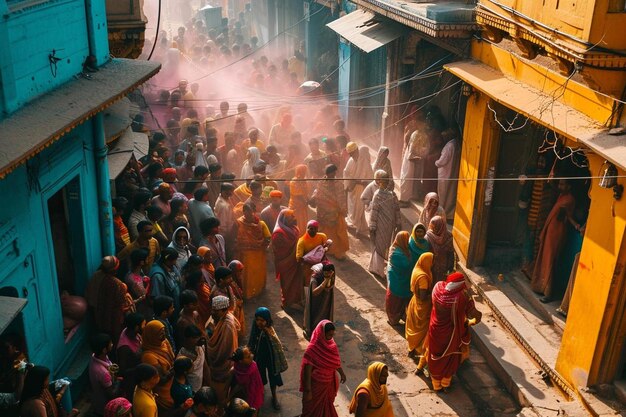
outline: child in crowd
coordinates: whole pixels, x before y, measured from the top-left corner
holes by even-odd
[[[242,397],[246,399],[250,406],[258,410],[263,404],[264,393],[262,379],[252,353],[248,347],[238,347],[231,357],[234,363],[234,386],[231,392],[231,396],[240,393]]]
[[[185,409],[190,408],[193,403],[193,393],[192,388],[187,379],[187,375],[191,370],[193,363],[191,359],[186,357],[179,357],[174,362],[174,379],[171,388],[170,393],[174,401],[174,407],[177,408],[181,407]]]

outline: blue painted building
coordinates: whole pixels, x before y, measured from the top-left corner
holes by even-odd
[[[110,58],[107,31],[105,0],[0,0],[0,154],[0,192],[4,196],[0,209],[0,296],[17,297],[28,301],[5,330],[24,335],[28,355],[31,361],[49,367],[54,375],[79,376],[86,365],[79,353],[84,349],[87,330],[86,320],[76,325],[63,318],[60,294],[82,295],[89,278],[98,267],[102,256],[114,253],[108,165],[103,112],[158,72],[160,64],[152,62]]]

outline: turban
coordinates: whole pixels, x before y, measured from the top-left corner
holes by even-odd
[[[282,198],[283,194],[280,190],[272,190],[269,194],[269,196],[273,198],[274,197]]]
[[[126,399],[122,397],[118,397],[108,402],[105,407],[104,412],[104,417],[116,417],[123,416],[129,413],[133,405]]]
[[[219,296],[214,297],[212,301],[212,309],[215,310],[221,310],[226,309],[230,306],[230,301],[228,297],[219,295]]]
[[[459,272],[455,272],[447,276],[446,282],[448,283],[453,282],[462,282],[465,280],[465,276],[461,273]]]
[[[357,150],[358,150],[358,145],[354,142],[348,142],[346,146],[346,151],[349,153],[353,152]]]
[[[162,171],[162,175],[165,177],[166,176],[173,176],[174,178],[177,176],[177,172],[175,168],[166,168]]]

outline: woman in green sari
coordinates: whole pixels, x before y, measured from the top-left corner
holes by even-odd
[[[411,262],[412,260],[411,272],[417,261],[422,254],[427,252],[431,252],[431,246],[427,239],[425,238],[426,234],[426,226],[418,222],[413,228],[409,241],[409,249],[411,253]]]

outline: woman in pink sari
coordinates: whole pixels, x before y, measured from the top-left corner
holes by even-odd
[[[335,331],[335,325],[328,320],[323,320],[318,324],[313,333],[309,344],[306,350],[301,364],[300,385],[300,390],[303,394],[301,417],[339,417],[333,404],[338,391],[338,381],[336,373],[340,374],[340,382],[345,383],[346,377],[342,368],[338,348],[333,338]]]
[[[281,293],[281,304],[283,309],[299,305],[302,309],[303,295],[303,277],[296,258],[296,249],[300,233],[296,223],[296,218],[293,210],[289,209],[283,209],[278,216],[272,237],[272,247],[274,255],[276,278],[280,281]]]

